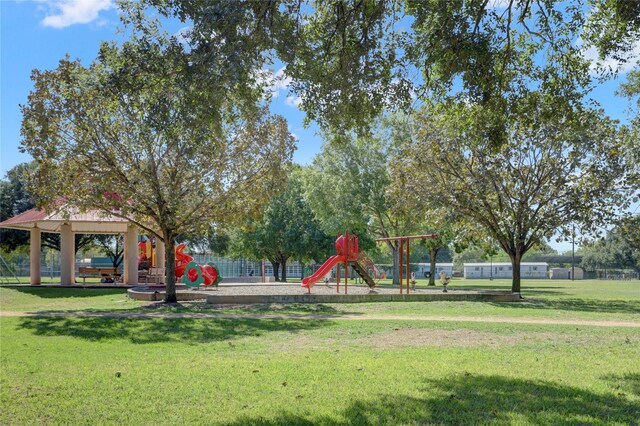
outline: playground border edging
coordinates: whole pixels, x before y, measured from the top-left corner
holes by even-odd
[[[375,293],[367,294],[336,294],[332,295],[320,294],[278,295],[206,295],[207,304],[249,304],[272,303],[352,303],[414,301],[478,301],[511,302],[520,301],[520,293],[504,292],[493,292],[489,293],[473,292],[459,292],[435,293],[429,294],[379,294]]]
[[[520,294],[507,291],[474,291],[458,290],[446,292],[435,291],[427,293],[399,294],[379,293],[373,292],[366,294],[316,294],[312,293],[290,294],[233,294],[229,295],[213,294],[208,291],[189,289],[181,286],[176,292],[178,301],[206,300],[207,304],[252,304],[275,303],[357,303],[380,302],[393,302],[404,301],[408,302],[425,301],[473,301],[496,302],[516,302],[521,300]],[[165,294],[163,286],[141,286],[128,289],[128,296],[133,299],[147,301],[159,301],[163,299]]]

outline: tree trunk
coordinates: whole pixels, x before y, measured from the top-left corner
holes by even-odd
[[[279,282],[280,281],[279,276],[279,270],[280,264],[279,262],[271,261],[270,262],[272,265],[275,282]]]
[[[430,258],[430,274],[428,286],[435,286],[436,266],[436,261],[437,255],[439,251],[439,248],[432,248],[429,250]]]
[[[124,246],[121,251],[119,245],[120,240],[116,235],[115,240],[115,248],[113,252],[114,253],[107,253],[110,258],[111,258],[113,267],[115,268],[119,267],[122,262],[122,259],[124,255]]]
[[[512,254],[510,252],[510,256],[512,265],[512,292],[520,293],[521,289],[521,261],[522,255],[518,253]]]
[[[168,231],[163,232],[165,247],[165,264],[166,270],[165,285],[166,295],[164,301],[166,303],[177,303],[176,285],[175,268],[175,237]]]
[[[281,274],[281,278],[282,282],[286,282],[287,280],[287,276],[286,265],[287,259],[283,259],[281,263],[281,269],[282,273]]]
[[[392,272],[392,285],[400,285],[400,263],[399,254],[400,256],[399,247],[399,243],[394,244],[389,242],[388,246],[392,254],[393,263]]]

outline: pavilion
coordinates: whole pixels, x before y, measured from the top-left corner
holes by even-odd
[[[125,218],[98,211],[81,212],[68,206],[64,209],[58,209],[51,214],[35,208],[24,212],[0,223],[0,228],[5,228],[30,231],[30,285],[41,285],[41,233],[60,233],[60,285],[75,285],[75,234],[124,234],[124,260],[123,283],[129,285],[136,285],[138,281],[138,256],[137,243],[138,235],[137,226]],[[156,255],[161,267],[164,262],[164,244],[158,239],[156,250]]]

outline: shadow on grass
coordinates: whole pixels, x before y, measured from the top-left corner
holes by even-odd
[[[630,300],[610,300],[605,301],[597,300],[575,299],[562,299],[558,300],[538,299],[532,299],[526,298],[518,303],[492,303],[493,305],[505,308],[520,309],[532,309],[555,310],[610,313],[640,314],[640,301]]]
[[[320,303],[268,303],[243,305],[231,304],[210,304],[206,302],[194,302],[182,303],[178,306],[170,306],[159,302],[144,307],[145,310],[152,311],[156,310],[170,312],[184,313],[195,312],[230,312],[263,313],[287,313],[326,314],[342,314],[350,312]]]
[[[511,291],[512,287],[510,282],[507,284],[502,285],[498,283],[496,285],[488,284],[479,285],[471,284],[458,284],[454,283],[450,284],[450,288],[454,288],[466,290],[488,290]],[[566,288],[559,286],[543,286],[539,287],[531,286],[527,286],[525,281],[522,284],[522,292],[525,293],[548,294],[561,295],[567,293],[560,290],[566,290]],[[442,287],[439,284],[435,287]]]
[[[117,339],[124,339],[136,344],[162,343],[166,342],[199,343],[228,340],[245,336],[261,336],[269,332],[280,331],[296,332],[330,325],[330,321],[315,321],[288,319],[204,319],[182,318],[138,318],[88,317],[42,317],[28,317],[21,319],[19,327],[39,336],[67,336],[92,341],[101,341]]]
[[[350,424],[365,425],[392,424],[541,424],[546,425],[569,424],[637,424],[640,413],[640,405],[617,395],[602,395],[583,389],[545,381],[514,379],[498,376],[453,375],[443,379],[427,381],[421,396],[397,395],[383,395],[377,398],[355,401],[348,408],[332,417],[307,417],[289,412],[281,413],[272,418],[241,417],[227,425],[263,424],[272,425]]]
[[[109,295],[126,295],[126,288],[110,288],[106,289],[88,288],[72,288],[22,287],[12,287],[12,289],[21,293],[27,294],[44,298],[57,298],[61,299],[70,298],[78,298],[95,297]]]
[[[346,310],[337,308],[323,304],[307,303],[290,303],[284,304],[270,303],[266,304],[252,305],[248,311],[259,313],[265,312],[274,313],[285,313],[289,312],[311,314],[339,314],[350,313]]]
[[[603,379],[609,382],[612,387],[620,394],[629,393],[640,397],[640,373],[629,373],[622,375],[612,375],[604,376]]]

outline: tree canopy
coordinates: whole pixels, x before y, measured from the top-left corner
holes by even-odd
[[[237,231],[236,248],[236,253],[260,260],[266,258],[272,263],[275,280],[285,282],[287,278],[286,271],[287,261],[292,258],[302,261],[308,261],[323,262],[331,253],[335,236],[324,232],[305,199],[302,181],[303,168],[295,167],[291,171],[289,180],[285,190],[272,198],[261,219],[251,221],[244,226],[245,230]]]
[[[593,83],[591,65],[585,54],[587,47],[595,46],[603,57],[629,60],[622,52],[628,51],[637,38],[640,22],[640,8],[627,0],[574,0],[565,2],[530,0],[495,1],[491,0],[448,1],[430,0],[343,0],[328,2],[289,0],[242,0],[223,2],[189,2],[170,0],[145,0],[165,16],[177,17],[192,26],[185,39],[201,64],[224,60],[243,82],[252,79],[246,72],[269,64],[277,57],[286,67],[285,73],[292,81],[291,86],[302,99],[301,108],[324,128],[333,130],[333,136],[344,135],[355,129],[361,136],[371,129],[372,120],[390,110],[409,109],[414,103],[435,96],[440,100],[455,99],[481,104],[486,112],[482,120],[475,122],[476,130],[495,145],[506,142],[513,113],[530,92],[537,92],[573,107],[583,102]]]
[[[354,137],[344,138],[340,144],[325,143],[320,154],[315,157],[305,177],[305,191],[311,207],[327,232],[335,233],[347,230],[358,235],[360,239],[360,247],[365,250],[375,247],[374,239],[408,235],[415,232],[421,232],[422,216],[412,211],[394,209],[393,202],[390,196],[392,180],[389,168],[389,161],[396,151],[396,146],[403,137],[404,128],[390,122],[380,123],[373,135],[366,137]],[[399,242],[389,240],[386,245],[392,256],[394,267],[393,282],[399,284]]]
[[[640,215],[636,215],[626,219],[610,230],[604,238],[597,240],[589,241],[582,247],[582,260],[581,264],[586,270],[591,271],[611,269],[633,269],[637,272],[640,271]]]
[[[77,61],[63,59],[55,70],[33,72],[34,88],[23,108],[22,149],[32,155],[37,164],[32,189],[43,206],[61,197],[80,209],[98,209],[126,217],[142,228],[164,240],[168,247],[172,247],[178,234],[197,233],[215,223],[229,223],[259,212],[261,206],[286,177],[282,167],[290,161],[295,143],[283,118],[270,115],[266,109],[245,102],[242,87],[223,95],[208,90],[199,77],[204,71],[190,59],[194,53],[185,49],[178,39],[159,32],[154,24],[134,15],[134,36],[120,46],[104,42],[97,57],[88,68]],[[167,301],[175,301],[174,256],[172,250],[167,250]],[[235,83],[221,79],[221,86]]]
[[[9,170],[6,174],[5,179],[0,181],[0,221],[6,220],[34,207],[33,200],[28,189],[28,170],[33,166],[29,163],[24,163],[16,166]],[[29,244],[29,236],[27,232],[18,230],[8,229],[0,229],[0,247],[6,251],[11,251],[21,246]]]
[[[617,209],[630,205],[630,194],[637,190],[630,180],[622,146],[624,141],[615,125],[598,111],[585,109],[566,113],[546,111],[545,103],[532,98],[526,118],[511,125],[509,142],[498,148],[487,146],[488,142],[474,131],[475,106],[463,104],[433,106],[425,109],[416,117],[416,139],[408,144],[398,160],[409,189],[425,199],[450,208],[481,225],[489,236],[496,240],[511,259],[514,273],[512,291],[520,292],[520,263],[525,252],[559,231],[572,232],[572,224],[579,226],[583,233],[595,232],[615,216]]]

